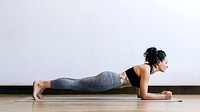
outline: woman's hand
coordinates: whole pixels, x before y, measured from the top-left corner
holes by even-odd
[[[171,100],[172,96],[172,92],[170,91],[164,91],[160,94],[164,95],[166,100]]]

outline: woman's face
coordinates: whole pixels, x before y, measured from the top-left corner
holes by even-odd
[[[166,57],[163,61],[158,64],[159,68],[159,69],[161,72],[165,72],[165,71],[168,67],[167,62],[168,64],[168,61]]]

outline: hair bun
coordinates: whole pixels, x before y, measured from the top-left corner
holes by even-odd
[[[157,48],[153,47],[149,47],[151,48],[148,48],[144,54],[144,57],[148,57],[151,56],[149,57],[156,56],[157,50]]]
[[[155,65],[153,64],[157,63],[158,59],[157,58],[157,48],[153,47],[149,47],[151,48],[148,48],[144,54],[145,60],[147,63],[148,61],[150,65]]]

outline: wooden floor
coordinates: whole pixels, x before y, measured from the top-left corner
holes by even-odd
[[[180,99],[184,100],[182,101],[184,102],[15,102],[16,100],[27,97],[30,97],[30,95],[0,95],[0,112],[200,112],[200,95],[174,95],[173,98]],[[124,96],[131,97],[129,96],[137,97],[134,95],[52,95],[55,96],[61,97],[66,96],[82,96],[80,97],[87,96],[116,96]],[[53,96],[51,95],[45,95],[48,96]]]

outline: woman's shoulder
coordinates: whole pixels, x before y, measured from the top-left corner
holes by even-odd
[[[137,71],[141,72],[139,73],[145,72],[149,72],[151,68],[148,64],[142,64],[134,66],[134,70]]]
[[[133,67],[137,68],[146,69],[150,68],[150,65],[149,65],[145,63],[143,64],[136,65]]]

